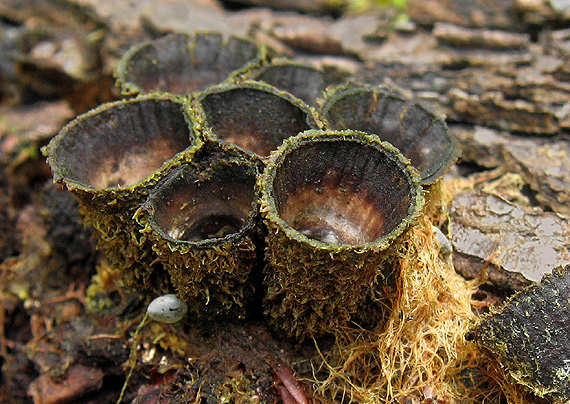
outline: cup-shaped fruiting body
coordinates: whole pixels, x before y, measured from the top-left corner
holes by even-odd
[[[554,269],[552,275],[545,276],[540,284],[536,284],[510,297],[502,307],[492,310],[473,331],[472,336],[476,343],[505,369],[519,383],[540,397],[544,397],[554,403],[570,403],[570,340],[569,335],[570,313],[570,265]]]
[[[174,166],[199,143],[192,131],[190,118],[185,114],[182,101],[167,95],[148,95],[134,99],[105,104],[78,117],[61,130],[44,150],[48,162],[52,169],[55,182],[62,182],[79,199],[85,223],[95,228],[101,245],[113,265],[123,268],[129,267],[136,261],[143,262],[148,251],[143,248],[138,226],[132,217],[150,190]],[[128,284],[136,278],[143,277],[142,273],[125,273]]]
[[[281,144],[284,139],[309,129],[317,129],[319,125],[314,115],[313,109],[297,98],[291,95],[265,83],[247,80],[237,84],[224,84],[206,89],[193,103],[193,108],[198,114],[196,121],[203,125],[205,137],[213,136],[217,139],[237,145],[246,150],[263,157],[267,156]]]
[[[263,221],[268,229],[265,277],[267,292],[265,304],[269,320],[274,326],[297,338],[321,335],[346,322],[369,290],[392,270],[388,264],[397,241],[417,218],[423,205],[422,191],[417,172],[396,148],[374,136],[355,131],[325,131],[311,130],[290,138],[272,155],[258,183],[261,191],[260,207]]]
[[[190,311],[199,317],[218,316],[243,316],[245,307],[253,294],[253,285],[250,275],[257,261],[256,239],[258,228],[258,194],[255,188],[256,180],[262,166],[259,159],[235,147],[225,144],[208,142],[190,160],[171,173],[148,199],[135,216],[153,244],[153,248],[169,273],[172,283],[181,299],[189,303]]]
[[[156,91],[179,95],[184,95],[203,90],[260,63],[264,58],[264,50],[249,40],[233,36],[224,41],[222,33],[206,32],[199,32],[194,35],[175,33],[134,47],[125,54],[119,63],[116,72],[117,84],[121,86],[123,94],[150,93]]]
[[[327,128],[338,130],[351,129],[373,134],[397,147],[412,163],[419,171],[423,184],[432,184],[445,173],[450,166],[456,161],[459,155],[459,149],[443,118],[435,114],[418,103],[409,101],[398,94],[382,87],[375,87],[351,82],[343,86],[329,89],[320,112],[320,117]]]
[[[300,99],[308,105],[317,108],[317,98],[321,97],[325,88],[331,85],[340,84],[348,74],[335,70],[322,68],[308,64],[296,62],[286,59],[281,59],[277,58],[257,69],[251,71],[248,75],[251,79],[265,82],[281,90],[286,91]]]

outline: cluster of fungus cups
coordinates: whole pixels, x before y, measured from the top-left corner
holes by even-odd
[[[173,293],[189,304],[189,310],[196,318],[247,317],[249,307],[263,306],[270,323],[277,330],[297,339],[320,336],[347,322],[372,289],[388,277],[394,252],[423,207],[422,184],[434,183],[457,157],[456,147],[441,117],[384,89],[350,83],[323,90],[327,84],[339,84],[341,75],[327,75],[319,68],[266,57],[265,52],[250,41],[232,37],[225,42],[219,33],[198,33],[192,36],[175,34],[133,48],[118,65],[117,82],[125,95],[140,93],[136,98],[106,104],[75,119],[56,136],[45,149],[56,181],[65,183],[79,200],[86,223],[93,226],[112,265],[121,269],[126,286],[148,294]]]
[[[171,169],[178,165],[202,143],[194,134],[189,116],[183,112],[184,105],[181,99],[164,94],[153,94],[106,104],[79,116],[66,126],[43,150],[52,169],[55,182],[63,182],[78,200],[85,224],[94,226],[100,245],[115,267],[123,271],[123,278],[127,286],[160,292],[169,289],[161,275],[152,281],[154,254],[132,218],[140,203]]]

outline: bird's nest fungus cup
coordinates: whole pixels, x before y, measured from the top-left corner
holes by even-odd
[[[320,116],[327,128],[339,130],[347,129],[358,130],[376,135],[398,148],[412,163],[419,170],[423,185],[434,183],[458,158],[460,151],[454,139],[450,134],[443,118],[428,110],[425,106],[408,100],[392,91],[382,87],[359,84],[350,82],[342,86],[328,89],[322,107],[319,112]]]
[[[196,114],[195,120],[205,129],[203,133],[206,138],[213,136],[217,139],[240,146],[244,149],[263,157],[267,156],[281,144],[284,139],[309,129],[315,129],[320,126],[314,115],[314,111],[303,102],[290,94],[265,83],[247,80],[239,83],[226,83],[219,86],[212,87],[201,93],[193,103],[193,109]]]
[[[135,216],[152,243],[160,261],[168,272],[179,297],[189,303],[190,309],[198,317],[226,316],[241,317],[245,316],[245,308],[254,291],[251,273],[257,262],[258,252],[256,246],[258,214],[258,199],[255,185],[262,166],[259,159],[234,147],[224,144],[207,143],[190,162],[182,165],[170,174],[148,199]]]
[[[43,151],[48,156],[47,160],[53,171],[54,181],[63,183],[79,200],[85,223],[95,228],[101,245],[114,266],[127,269],[133,262],[147,262],[148,250],[140,247],[144,243],[133,215],[152,188],[175,166],[201,142],[193,135],[191,121],[185,113],[183,103],[177,98],[165,95],[148,95],[134,99],[105,104],[78,117],[61,130]],[[129,274],[134,277],[126,282],[132,282],[142,274]]]
[[[246,75],[251,79],[264,82],[282,90],[286,91],[300,99],[310,106],[316,108],[317,106],[317,99],[321,97],[323,91],[329,86],[342,83],[346,78],[347,74],[335,69],[326,69],[308,64],[298,62],[283,58],[274,58],[270,63],[266,63],[257,68],[252,69]]]
[[[567,360],[570,349],[570,340],[568,336],[568,325],[570,321],[570,264],[563,267],[558,267],[543,278],[540,284],[535,284],[509,297],[501,307],[493,307],[489,313],[483,316],[482,320],[472,331],[471,336],[482,351],[495,361],[517,382],[538,397],[545,398],[544,402],[559,403],[570,403],[570,365]]]
[[[287,335],[303,339],[320,335],[346,323],[368,291],[392,269],[386,263],[390,260],[389,251],[417,218],[423,205],[422,190],[418,173],[398,150],[375,136],[355,131],[328,131],[310,130],[288,139],[271,156],[258,184],[261,191],[260,210],[268,232],[266,239],[267,248],[265,277],[267,292],[265,300],[266,310],[273,326],[284,331]]]
[[[222,33],[208,32],[199,32],[193,35],[174,33],[161,38],[138,45],[129,50],[119,62],[116,73],[117,83],[126,95],[141,93],[148,93],[157,91],[179,95],[185,95],[204,90],[229,78],[239,76],[240,72],[244,71],[260,64],[265,58],[265,52],[252,41],[233,36],[224,41]]]

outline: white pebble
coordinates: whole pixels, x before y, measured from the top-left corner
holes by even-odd
[[[169,324],[177,322],[184,318],[188,309],[188,305],[173,294],[166,294],[155,299],[148,305],[147,312],[150,318],[156,321]]]

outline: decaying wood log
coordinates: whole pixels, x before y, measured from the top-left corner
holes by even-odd
[[[540,284],[535,285],[515,295],[502,307],[486,317],[474,331],[474,341],[507,369],[512,378],[540,397],[544,397],[553,403],[567,403],[570,399],[570,340],[568,336],[568,323],[570,319],[570,266],[558,268]]]
[[[570,232],[570,223],[551,212],[544,212],[537,208],[518,206],[497,195],[489,193],[463,193],[454,197],[450,220],[451,241],[454,249],[454,262],[457,271],[469,279],[482,276],[495,286],[500,288],[518,290],[534,282],[539,282],[543,275],[552,271],[555,267],[570,263],[570,253],[567,236]]]
[[[423,24],[433,24],[437,22],[446,22],[471,27],[482,27],[507,29],[515,27],[517,21],[512,4],[512,0],[501,0],[497,1],[489,0],[446,0],[442,1],[438,0],[409,0],[408,12],[413,20]]]

